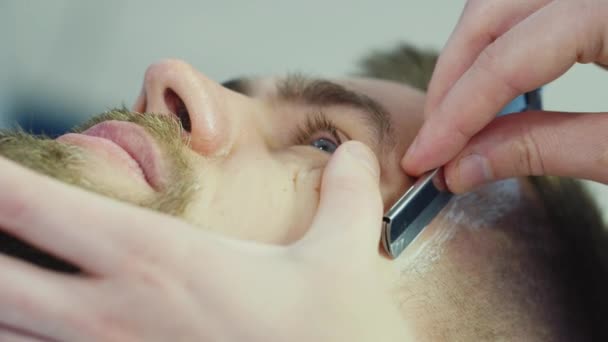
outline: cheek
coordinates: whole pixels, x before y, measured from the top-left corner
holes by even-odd
[[[249,158],[245,160],[233,161],[226,161],[218,165],[207,166],[199,175],[200,190],[194,197],[188,208],[185,218],[189,222],[208,230],[236,238],[274,244],[286,244],[297,240],[307,231],[317,206],[322,169],[307,168],[301,163],[272,158]]]
[[[323,168],[314,168],[295,171],[292,178],[295,194],[295,205],[292,217],[291,227],[286,238],[287,243],[296,241],[302,237],[309,229],[317,209],[319,201],[322,174]]]

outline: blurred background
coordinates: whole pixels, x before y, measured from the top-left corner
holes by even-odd
[[[172,57],[186,60],[211,78],[220,81],[242,75],[262,75],[298,71],[326,76],[339,76],[352,73],[358,60],[372,49],[389,47],[399,41],[406,41],[421,47],[441,49],[458,19],[465,0],[396,0],[392,1],[320,0],[294,1],[266,0],[239,1],[233,0],[214,1],[74,0],[0,0],[0,40],[2,47],[0,58],[0,127],[13,127],[16,123],[31,131],[56,135],[92,115],[123,104],[130,107],[139,93],[146,66],[163,58]],[[544,104],[547,109],[569,111],[607,111],[605,93],[608,88],[608,75],[593,65],[578,65],[565,76],[545,87]],[[608,206],[608,186],[593,185],[591,190]]]

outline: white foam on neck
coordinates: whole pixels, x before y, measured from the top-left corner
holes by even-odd
[[[406,250],[401,266],[401,273],[427,273],[440,260],[448,243],[464,228],[468,231],[477,232],[494,227],[499,221],[511,213],[521,204],[522,190],[517,179],[509,179],[486,186],[477,191],[454,197],[440,215],[433,222],[436,226],[430,236],[425,236],[423,241],[416,242],[411,246],[416,248],[411,252]]]

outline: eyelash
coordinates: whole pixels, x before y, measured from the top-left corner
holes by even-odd
[[[335,139],[335,142],[338,146],[342,144],[342,139],[341,139],[335,124],[322,112],[318,112],[317,114],[307,116],[306,122],[297,127],[295,135],[295,141],[296,145],[302,145],[310,143],[311,138],[316,134],[320,132],[324,132],[329,133],[332,138]]]

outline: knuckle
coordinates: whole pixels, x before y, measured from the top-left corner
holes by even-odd
[[[469,141],[471,137],[475,135],[477,131],[474,126],[464,121],[459,120],[455,122],[453,134],[450,139],[455,142],[465,143]]]
[[[576,20],[572,19],[573,32],[576,36],[577,46],[577,62],[582,63],[588,63],[605,59],[606,51],[605,52],[606,40],[606,28],[605,19],[608,12],[608,7],[605,1],[598,1],[582,0],[580,1],[569,1],[565,3],[568,13],[575,13],[574,18],[579,18]]]
[[[29,211],[28,202],[17,196],[11,197],[5,196],[1,196],[0,201],[0,216],[4,217],[3,221],[7,220],[11,221],[27,215]]]
[[[357,193],[361,192],[361,189],[366,189],[374,186],[378,187],[371,176],[372,172],[365,170],[357,170],[357,172],[350,171],[346,172],[335,173],[329,176],[327,175],[324,176],[329,178],[323,180],[323,185],[343,192],[350,192]]]
[[[107,315],[98,313],[97,311],[89,310],[91,311],[79,312],[65,316],[62,321],[68,326],[79,332],[80,336],[87,336],[89,341],[121,341],[117,337],[116,324],[109,324],[109,320],[113,322],[114,318],[109,319]]]
[[[366,189],[369,187],[362,180],[357,177],[350,176],[346,176],[345,178],[334,179],[332,188],[336,191],[348,195],[358,195],[362,193]]]
[[[24,185],[20,182],[4,184],[3,189],[4,193],[0,197],[0,221],[6,225],[4,229],[8,231],[15,229],[14,225],[18,222],[21,222],[28,219],[31,215],[35,214],[36,210],[35,206],[32,203],[30,195],[28,194],[30,190],[28,186]]]
[[[335,181],[332,187],[327,193],[331,193],[339,198],[344,206],[348,200],[351,206],[361,206],[366,207],[374,205],[377,206],[381,206],[382,204],[380,193],[379,186],[370,182],[362,182],[361,180],[348,177],[336,180]]]
[[[172,277],[168,277],[164,270],[159,270],[155,267],[138,267],[133,269],[131,276],[133,277],[138,284],[138,286],[148,289],[152,289],[156,293],[165,295],[171,292],[170,290],[172,287]]]
[[[515,171],[528,175],[541,175],[545,174],[545,168],[540,146],[534,134],[526,132],[514,141],[513,147],[514,153],[517,157],[515,167]]]
[[[166,239],[164,235],[155,235],[151,234],[145,237],[147,238],[147,243],[131,243],[127,245],[120,251],[122,260],[125,260],[120,267],[126,272],[147,272],[148,268],[157,269],[166,268],[176,262],[184,252],[185,247],[182,239],[178,239],[174,240]]]
[[[494,73],[496,71],[495,68],[497,56],[498,55],[497,50],[495,43],[492,43],[482,50],[479,55],[476,61],[476,66],[485,71]]]
[[[475,66],[478,70],[487,75],[492,79],[498,80],[501,88],[499,91],[511,97],[518,95],[526,91],[525,87],[522,86],[523,82],[518,81],[515,74],[509,74],[499,67],[501,64],[501,57],[505,55],[501,51],[500,41],[495,41],[486,47],[479,55],[475,63]]]

